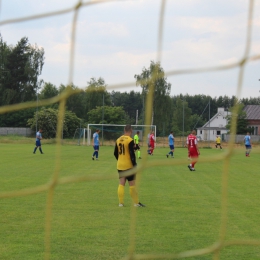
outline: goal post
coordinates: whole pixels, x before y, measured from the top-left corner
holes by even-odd
[[[121,135],[124,133],[124,129],[125,125],[109,124],[88,124],[87,127],[84,132],[83,137],[83,146],[86,142],[87,144],[87,145],[91,145],[92,134],[90,133],[94,133],[97,129],[100,130],[100,135],[99,137],[101,146],[102,145],[114,145],[115,140]],[[156,125],[131,125],[133,130],[132,137],[136,134],[137,131],[139,131],[139,138],[142,145],[146,142],[147,142],[147,134],[152,130],[154,131],[155,137],[156,139]],[[87,138],[87,142],[86,141]]]
[[[81,142],[83,142],[85,133],[85,128],[77,128],[75,131],[73,138],[73,139],[77,145],[80,145]]]

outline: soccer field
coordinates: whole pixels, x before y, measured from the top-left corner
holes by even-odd
[[[140,255],[140,259],[175,259],[174,254],[210,247],[219,240],[222,227],[222,192],[224,179],[228,177],[227,212],[226,241],[256,241],[255,245],[230,245],[220,250],[220,259],[260,259],[260,211],[258,207],[260,194],[259,163],[259,149],[252,149],[251,157],[245,157],[244,148],[237,148],[227,166],[229,174],[223,175],[224,160],[212,161],[226,153],[226,149],[201,149],[200,161],[196,164],[196,172],[190,172],[188,168],[187,149],[179,148],[175,149],[175,158],[165,158],[169,148],[156,148],[153,156],[148,156],[147,168],[141,172],[138,190],[140,201],[145,204],[146,208],[133,208],[127,186],[125,190],[125,208],[118,207],[117,189],[118,185],[118,178],[112,146],[100,147],[100,161],[91,161],[93,147],[66,145],[61,146],[60,155],[55,145],[43,145],[44,154],[33,154],[33,144],[0,144],[1,153],[0,190],[1,194],[0,259],[45,259],[47,190],[31,195],[8,198],[2,198],[8,192],[36,188],[50,182],[53,175],[58,173],[60,181],[75,177],[83,177],[72,183],[59,184],[55,187],[51,216],[50,259],[124,259],[134,247],[134,253]],[[213,253],[191,257],[187,259],[213,259]],[[141,148],[143,158],[146,148]],[[145,160],[138,160],[139,166]],[[211,160],[203,162],[207,158]]]

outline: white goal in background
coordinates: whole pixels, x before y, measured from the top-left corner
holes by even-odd
[[[124,133],[124,129],[125,125],[109,124],[88,124],[87,128],[85,128],[83,136],[83,145],[85,145],[86,144],[86,140],[87,138],[87,145],[91,145],[91,141],[93,133],[98,129],[100,130],[99,138],[100,140],[100,144],[104,145],[105,140],[107,144],[113,143],[111,144],[113,144],[118,137]],[[148,133],[152,130],[154,131],[155,137],[156,139],[156,125],[131,125],[133,130],[133,137],[136,132],[139,131],[139,138],[142,145],[143,145],[148,142],[147,141],[147,136],[145,136],[145,133],[149,134]]]

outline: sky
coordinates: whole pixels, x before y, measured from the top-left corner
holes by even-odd
[[[230,97],[234,95],[242,94],[238,97],[260,97],[260,60],[252,61],[246,64],[244,73],[242,93],[237,92],[239,67],[229,70],[178,75],[167,75],[168,71],[203,68],[226,65],[240,61],[245,52],[247,22],[249,5],[249,0],[220,0],[216,1],[202,0],[168,0],[166,3],[163,24],[162,52],[160,61],[161,65],[167,76],[167,82],[171,83],[171,96],[182,94],[196,95],[201,94],[216,97],[226,95]],[[113,89],[117,91],[141,91],[141,88],[136,86],[134,76],[142,73],[143,68],[149,68],[150,61],[157,61],[158,55],[158,37],[161,0],[117,0],[82,7],[79,12],[77,20],[73,83],[80,88],[85,88],[91,78],[103,77],[109,91],[113,90],[112,86],[130,82],[132,85],[126,88]],[[9,45],[14,45],[23,37],[28,37],[30,44],[36,44],[45,50],[45,59],[43,69],[40,78],[57,86],[69,83],[71,35],[73,16],[73,12],[70,13],[22,22],[0,25],[0,32],[5,42]],[[18,18],[71,8],[77,4],[77,0],[2,0],[0,8],[0,22],[10,19]],[[250,50],[250,55],[260,55],[260,0],[255,0],[252,27],[252,36]],[[82,2],[96,2],[86,0]]]

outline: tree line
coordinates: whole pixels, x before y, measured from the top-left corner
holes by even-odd
[[[259,104],[259,98],[244,98],[239,100],[234,96],[230,97],[226,96],[213,97],[206,95],[195,95],[183,94],[171,96],[171,83],[169,83],[162,67],[159,62],[151,61],[150,66],[144,69],[138,74],[134,75],[136,82],[136,89],[129,92],[122,92],[116,91],[108,92],[106,82],[102,77],[96,78],[91,78],[87,83],[85,88],[81,89],[73,84],[69,86],[64,85],[56,86],[50,82],[45,82],[39,78],[44,64],[44,49],[37,46],[29,44],[28,38],[24,37],[14,46],[9,46],[0,36],[0,106],[45,99],[59,95],[68,87],[80,92],[69,97],[66,104],[66,111],[64,126],[65,137],[71,137],[76,128],[85,126],[89,123],[96,124],[137,124],[142,125],[148,122],[157,126],[157,134],[162,136],[166,135],[172,130],[177,135],[182,135],[183,131],[187,134],[191,129],[203,126],[217,111],[217,107],[223,107],[227,110],[231,110],[237,102],[244,105],[252,104]],[[57,121],[57,116],[58,104],[54,104],[46,107],[40,107],[36,109],[28,109],[0,115],[0,127],[24,127],[29,126],[33,129],[41,127],[48,129],[46,133],[47,137],[54,137]],[[152,110],[150,114],[150,118],[146,118],[145,109],[149,99],[152,103]]]

